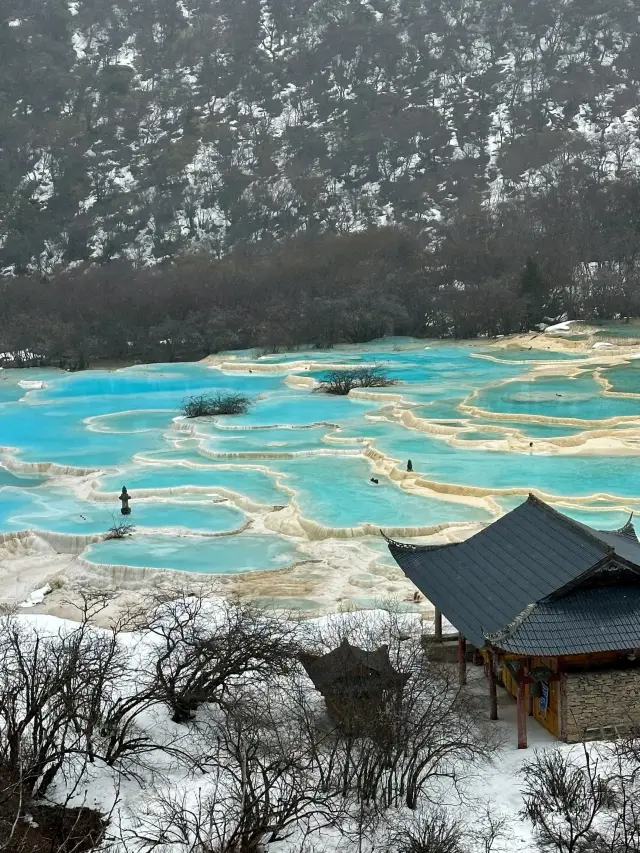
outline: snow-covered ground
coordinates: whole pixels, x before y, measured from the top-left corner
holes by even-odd
[[[220,809],[225,809],[225,782],[208,762],[217,711],[198,713],[195,723],[186,726],[171,721],[169,711],[161,704],[142,710],[136,721],[138,732],[158,743],[170,744],[202,763],[197,770],[192,761],[162,752],[146,754],[140,764],[119,772],[98,761],[85,767],[80,785],[72,774],[60,775],[53,792],[53,800],[67,798],[70,784],[77,787],[68,805],[91,806],[110,816],[109,833],[120,847],[123,837],[128,839],[156,828],[165,820],[168,800],[196,814],[208,797],[220,797]],[[516,749],[515,703],[505,691],[499,690],[499,721],[492,724],[500,742],[490,759],[473,766],[458,766],[461,778],[457,787],[440,778],[428,791],[453,818],[459,819],[469,832],[469,851],[481,850],[480,830],[485,826],[487,809],[504,820],[503,830],[491,849],[496,853],[536,850],[532,826],[519,815],[523,806],[521,771],[524,763],[532,758],[535,750],[547,748],[558,744],[533,718],[528,720],[529,750]],[[402,630],[408,635],[421,629],[419,616],[410,613],[397,618],[379,610],[326,616],[299,624],[300,636],[329,649],[340,635],[362,645],[375,636],[378,640],[400,617]],[[355,832],[347,837],[334,828],[318,828],[303,842],[303,826],[286,838],[266,846],[269,853],[344,853],[380,850],[375,831],[359,838]],[[135,671],[144,666],[147,654],[158,642],[158,636],[145,632],[121,633],[120,640]],[[15,618],[23,625],[49,636],[78,628],[74,623],[50,616],[21,614]],[[488,705],[488,689],[480,667],[469,667],[469,693]],[[183,839],[177,824],[159,848],[177,853],[192,849],[193,838]],[[416,815],[405,808],[386,815],[395,825],[411,824]],[[217,620],[218,603],[213,601],[206,611],[208,619]],[[304,686],[313,693],[311,682],[302,674]],[[308,818],[303,824],[307,828],[314,818]],[[562,750],[580,749],[563,745]],[[134,843],[128,849],[142,849]],[[97,634],[109,634],[101,628]],[[423,807],[431,807],[425,798]]]

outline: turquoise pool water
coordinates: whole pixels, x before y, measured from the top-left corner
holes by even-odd
[[[593,509],[584,509],[568,506],[557,506],[560,511],[579,522],[600,530],[613,530],[620,529],[629,519],[629,512],[612,508],[608,509],[601,501],[599,509],[597,501]],[[513,496],[508,498],[499,498],[498,501],[504,512],[512,511],[522,500]]]
[[[567,455],[539,452],[535,446],[532,452],[518,453],[495,450],[480,450],[463,447],[452,447],[444,442],[417,432],[412,432],[390,425],[387,435],[376,440],[376,447],[398,460],[411,459],[414,470],[419,471],[428,479],[444,484],[473,485],[489,490],[516,488],[526,490],[534,488],[556,496],[586,496],[598,493],[616,494],[627,498],[640,497],[640,455]]]
[[[367,523],[382,527],[433,526],[446,522],[470,520],[490,520],[490,514],[464,505],[443,500],[426,498],[403,490],[383,475],[375,474],[367,459],[360,457],[312,457],[291,461],[279,461],[276,468],[286,476],[285,483],[295,491],[295,499],[303,516],[329,527],[354,527]],[[371,482],[372,477],[378,479],[377,485]]]
[[[615,417],[640,417],[640,401],[628,398],[615,398],[603,396],[601,386],[589,375],[581,375],[574,379],[568,379],[561,377],[539,378],[534,381],[515,381],[482,390],[471,403],[482,409],[496,413],[538,415],[546,417],[579,419],[580,420],[602,420]]]
[[[289,565],[296,557],[295,537],[251,532],[211,539],[199,534],[237,530],[253,514],[260,518],[274,506],[284,506],[325,528],[390,527],[426,527],[449,523],[490,521],[490,511],[465,500],[439,499],[402,488],[398,479],[375,473],[365,452],[369,446],[403,471],[411,458],[416,477],[459,488],[477,487],[498,498],[504,510],[521,498],[504,496],[504,489],[537,489],[570,504],[572,496],[587,502],[575,516],[609,528],[624,522],[619,505],[640,509],[640,399],[606,395],[596,377],[598,350],[577,377],[539,375],[553,362],[573,368],[576,356],[520,349],[492,350],[485,341],[477,345],[395,339],[362,346],[264,356],[236,352],[233,357],[245,361],[242,372],[224,371],[203,363],[139,366],[115,371],[99,370],[73,374],[52,370],[0,371],[0,459],[12,457],[11,470],[0,464],[0,533],[29,528],[71,534],[103,532],[119,515],[118,493],[125,484],[132,497],[132,520],[138,531],[130,540],[93,545],[88,556],[94,562],[230,573]],[[380,399],[339,398],[291,386],[285,381],[290,370],[320,379],[333,364],[380,364],[397,384],[377,391]],[[573,454],[544,443],[553,438],[575,434],[613,417],[625,417],[639,434],[626,451]],[[253,403],[247,415],[188,421],[178,419],[181,403],[189,396],[233,389],[250,397]],[[640,394],[640,360],[601,370],[616,390]],[[436,425],[456,428],[462,447],[406,426],[401,419],[406,409]],[[533,453],[491,449],[491,441],[502,437],[487,426],[514,428],[534,441]],[[15,463],[55,463],[72,468],[66,473],[30,465],[20,477]],[[276,372],[261,372],[249,359],[277,366]],[[185,535],[147,533],[180,527]],[[150,500],[136,499],[136,490],[152,490]],[[475,440],[489,442],[482,450],[464,444]],[[556,420],[572,418],[579,422],[567,427]],[[304,369],[306,360],[323,366],[313,370]],[[532,416],[549,419],[544,423],[526,420]],[[612,495],[611,500],[596,500],[596,494]],[[91,500],[93,487],[103,499]],[[502,361],[477,357],[487,353]],[[466,411],[465,402],[481,411]]]
[[[492,432],[477,430],[463,431],[457,435],[457,439],[467,441],[494,441],[499,440],[504,437],[498,432]]]
[[[628,323],[621,321],[613,321],[596,326],[596,336],[619,338],[631,338],[640,339],[640,322],[637,320],[633,320]]]
[[[569,436],[578,434],[583,431],[583,427],[556,426],[545,424],[539,424],[531,422],[512,422],[508,425],[515,427],[522,433],[528,437],[534,439],[551,439],[564,436]]]
[[[110,503],[81,500],[55,489],[44,489],[33,491],[16,502],[16,493],[7,494],[8,490],[0,490],[0,530],[31,529],[60,533],[77,534],[91,534],[106,533],[110,527],[121,522],[120,504],[117,499]],[[245,520],[243,513],[234,507],[217,504],[210,500],[202,503],[182,501],[163,502],[157,501],[137,501],[126,521],[138,528],[184,528],[205,532],[217,532],[234,530],[242,526]]]
[[[174,489],[180,487],[210,490],[213,495],[220,488],[236,492],[262,504],[275,505],[286,503],[288,497],[275,486],[275,478],[267,472],[240,466],[232,467],[221,467],[209,464],[206,459],[200,457],[203,467],[198,468],[182,465],[139,465],[103,476],[98,483],[99,491],[115,494],[125,485],[134,498],[136,489]]]
[[[247,534],[242,536],[209,538],[197,536],[145,536],[100,542],[91,546],[85,553],[85,557],[89,562],[138,567],[148,567],[208,573],[219,573],[232,574],[256,570],[273,570],[287,567],[300,559],[295,547],[281,536]]]
[[[482,355],[503,360],[519,362],[526,361],[544,362],[557,361],[575,361],[585,357],[569,353],[535,350],[533,348],[519,349],[504,348],[499,350],[487,350],[478,352]]]
[[[634,359],[628,364],[616,367],[603,371],[602,375],[611,383],[611,391],[621,393],[632,393],[636,394],[640,393],[640,359]]]
[[[175,410],[145,411],[138,411],[134,410],[99,416],[92,418],[89,425],[90,429],[101,432],[114,433],[128,433],[149,432],[159,429],[166,430],[171,429],[177,414]]]
[[[44,476],[34,475],[27,475],[17,474],[10,471],[5,467],[0,464],[0,489],[4,487],[14,487],[24,489],[28,489],[42,485],[45,481]]]
[[[298,453],[327,448],[322,439],[331,431],[327,426],[304,428],[263,428],[246,430],[222,429],[210,422],[197,426],[198,432],[204,437],[203,448],[211,453],[220,455],[242,453],[270,454],[282,452],[291,453]]]
[[[246,415],[219,417],[218,422],[222,428],[260,427],[286,425],[295,426],[313,425],[320,423],[337,424],[350,418],[357,418],[364,412],[372,409],[375,405],[368,401],[363,401],[348,397],[337,397],[318,393],[280,392],[257,402]]]

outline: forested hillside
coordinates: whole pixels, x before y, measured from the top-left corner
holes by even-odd
[[[101,299],[122,325],[120,347],[141,346],[140,337],[171,339],[173,326],[197,319],[204,349],[223,343],[289,344],[309,340],[310,327],[327,343],[380,329],[413,333],[428,324],[438,335],[510,331],[559,310],[605,316],[636,311],[640,236],[639,118],[640,26],[635,0],[150,0],[5,0],[0,11],[0,269],[4,271],[3,347],[15,347],[23,337],[21,314],[40,312],[47,346],[85,336],[89,349],[112,350],[93,303]],[[344,330],[342,314],[356,305],[367,315]],[[135,325],[129,299],[146,315],[139,330]],[[45,347],[28,332],[25,342]]]

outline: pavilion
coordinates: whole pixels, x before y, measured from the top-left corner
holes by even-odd
[[[458,654],[461,684],[466,682],[466,641],[481,651],[489,684],[490,719],[497,719],[496,683],[500,681],[517,700],[518,748],[527,747],[526,719],[529,714],[562,741],[574,742],[586,738],[614,737],[640,724],[640,544],[630,518],[625,527],[613,532],[597,530],[560,513],[531,494],[525,502],[464,542],[440,545],[410,545],[388,540],[390,552],[405,574],[436,608],[435,641],[442,640],[442,614],[458,631]]]
[[[351,644],[344,639],[338,647],[323,655],[300,653],[299,658],[316,689],[323,695],[330,719],[338,726],[350,734],[366,731],[375,709],[380,710],[402,690],[409,676],[395,670],[390,661],[388,646],[384,645],[371,652]]]

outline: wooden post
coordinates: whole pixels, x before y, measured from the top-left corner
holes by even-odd
[[[563,726],[562,689],[562,674],[564,670],[564,660],[560,657],[556,658],[555,671],[557,679],[556,694],[557,729],[556,736],[561,739],[563,739]]]
[[[442,641],[442,613],[436,606],[434,616],[434,641],[441,643]]]
[[[490,720],[498,720],[497,692],[495,668],[495,659],[493,654],[490,650],[488,653],[488,675],[489,685],[490,707]]]
[[[459,633],[458,646],[458,655],[459,677],[459,685],[462,686],[466,685],[467,681],[466,666],[466,639]]]
[[[527,727],[526,723],[527,715],[526,688],[522,663],[521,664],[518,683],[517,700],[517,722],[518,744],[518,749],[527,749]]]

